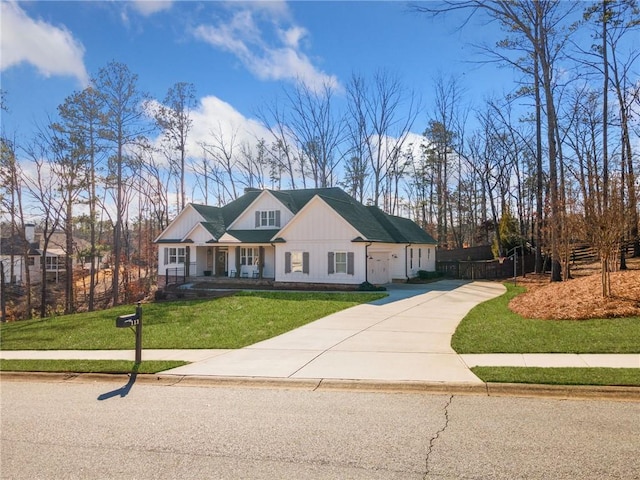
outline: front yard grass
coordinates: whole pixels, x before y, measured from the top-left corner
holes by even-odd
[[[609,353],[613,354],[640,353],[640,317],[581,320],[546,320],[528,319],[514,313],[507,307],[510,299],[526,290],[522,287],[506,284],[507,292],[503,295],[474,307],[461,322],[454,335],[451,343],[454,350],[459,353]]]
[[[475,375],[485,382],[566,385],[626,386],[640,386],[640,369],[624,368],[560,368],[518,367],[475,367],[471,369]]]
[[[143,304],[143,349],[237,349],[273,337],[335,312],[384,297],[384,293],[241,292],[233,296],[210,299]],[[101,311],[9,323],[0,325],[0,347],[5,350],[67,350],[134,349],[135,339],[129,328],[115,328],[115,318],[120,315],[134,313],[136,306],[128,305]]]
[[[134,361],[106,360],[15,360],[0,359],[0,371],[25,372],[51,372],[74,373],[106,373],[110,374],[129,373],[135,371],[140,374],[153,374],[188,364],[188,362],[180,361],[143,361],[136,369]]]

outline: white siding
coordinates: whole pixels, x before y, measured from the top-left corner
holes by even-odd
[[[192,207],[188,206],[164,231],[159,239],[181,239],[198,223],[202,222],[203,220],[202,216]]]
[[[287,224],[293,217],[293,214],[269,192],[265,191],[256,200],[252,205],[235,220],[231,228],[237,230],[251,230],[255,229],[255,212],[258,211],[280,210],[280,228]],[[274,229],[278,227],[270,226],[272,227],[261,227],[263,228]]]
[[[351,242],[355,237],[360,236],[358,232],[320,199],[316,198],[309,202],[303,211],[299,212],[295,222],[289,225],[282,235],[286,243],[276,245],[276,280],[286,282],[314,283],[359,284],[365,281],[366,266],[365,251],[365,244]],[[354,274],[328,274],[328,256],[328,252],[354,252]],[[285,274],[285,252],[309,252],[309,274],[297,272]]]
[[[167,267],[172,269],[176,268],[183,269],[185,264],[169,263],[169,259],[165,264],[165,248],[185,248],[185,244],[160,244],[158,250],[158,275],[161,276],[165,275]],[[191,254],[195,256],[195,248],[191,248]]]
[[[205,228],[199,225],[189,234],[189,239],[196,243],[204,243],[212,239],[213,237]]]
[[[409,278],[416,277],[419,270],[431,271],[435,271],[435,246],[427,244],[413,244],[407,248],[407,270]],[[410,253],[413,248],[413,262]]]

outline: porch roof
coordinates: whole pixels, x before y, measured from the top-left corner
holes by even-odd
[[[270,230],[231,230],[227,231],[225,235],[228,235],[232,237],[242,243],[271,243],[271,239],[280,231],[277,229],[273,230],[269,229]]]

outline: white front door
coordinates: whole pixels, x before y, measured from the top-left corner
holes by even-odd
[[[373,284],[379,285],[388,283],[390,282],[389,273],[389,260],[388,253],[372,253],[368,261],[368,281]]]

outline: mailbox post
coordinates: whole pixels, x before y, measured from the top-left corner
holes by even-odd
[[[142,310],[141,303],[138,302],[135,314],[121,315],[116,318],[116,328],[124,328],[128,327],[133,328],[135,325],[135,336],[136,340],[135,351],[135,364],[141,364],[142,336]]]

